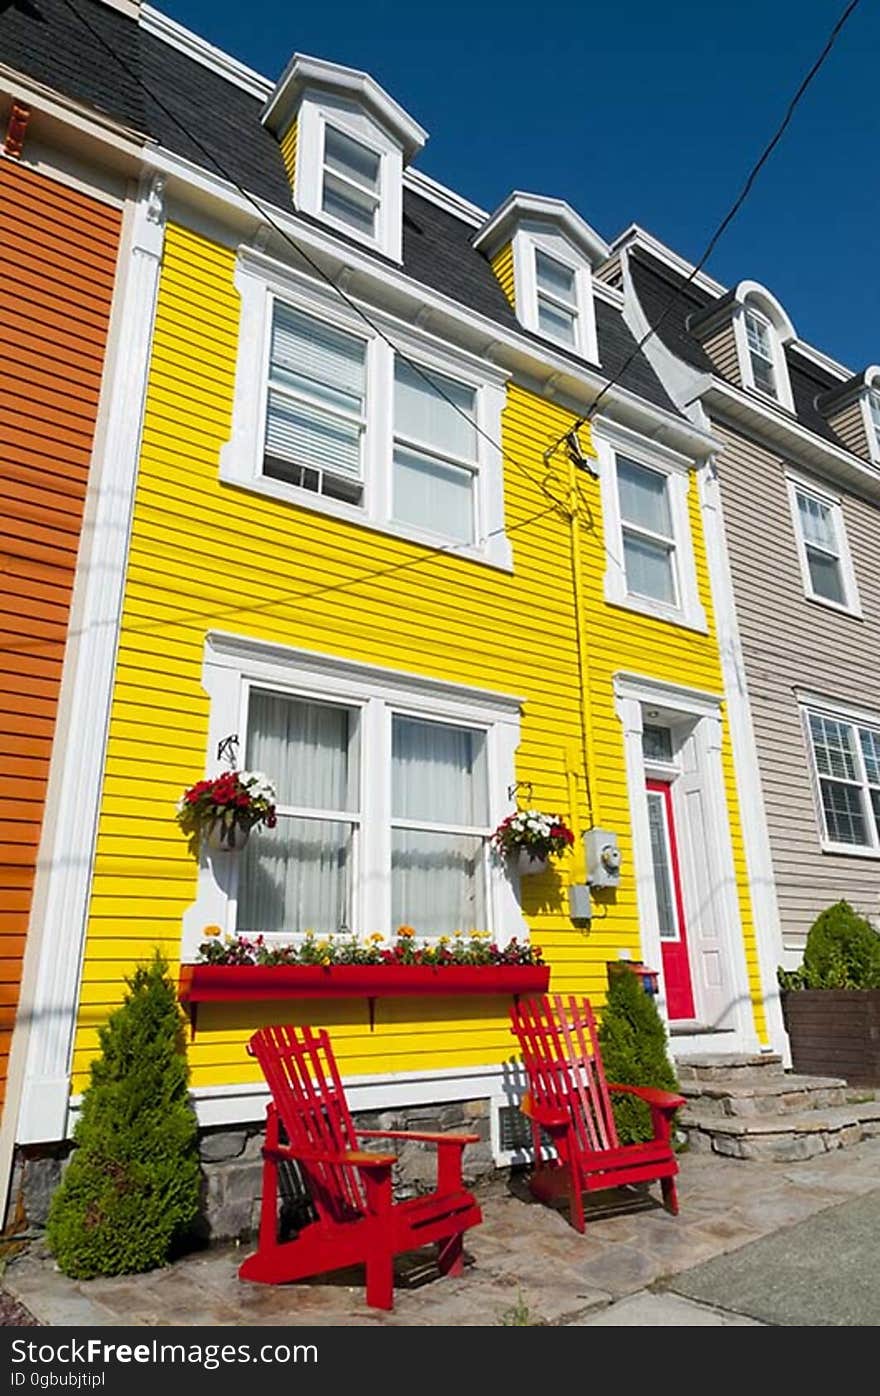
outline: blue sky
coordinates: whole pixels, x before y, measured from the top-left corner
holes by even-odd
[[[286,0],[157,0],[162,10],[272,78],[295,49],[368,70],[431,133],[418,167],[491,210],[514,188],[565,198],[607,238],[635,220],[694,261],[699,256],[843,7],[843,0],[739,0],[706,5],[705,0],[628,0],[624,6],[562,0],[520,7],[515,0],[450,0],[422,7],[396,0],[340,0],[304,7]],[[706,268],[726,285],[746,277],[765,283],[781,299],[801,336],[856,369],[880,360],[880,259],[877,254],[880,36],[880,4],[862,0],[745,206]]]

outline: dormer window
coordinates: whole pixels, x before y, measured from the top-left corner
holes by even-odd
[[[608,259],[609,247],[564,201],[514,192],[474,236],[474,246],[486,256],[524,329],[594,364],[599,364],[593,289],[593,266]]]
[[[377,212],[380,200],[381,154],[330,124],[325,124],[322,204],[323,212],[370,238],[376,238]]]
[[[752,308],[745,311],[745,323],[747,342],[754,386],[773,398],[778,398],[771,326],[769,321]]]
[[[277,139],[290,182],[295,209],[322,223],[333,233],[341,233],[399,263],[402,255],[402,172],[422,147],[427,133],[366,73],[302,55],[295,55],[262,112],[262,122]]]
[[[576,345],[578,312],[575,269],[568,266],[536,248],[535,253],[535,268],[538,328],[545,334],[572,346]]]

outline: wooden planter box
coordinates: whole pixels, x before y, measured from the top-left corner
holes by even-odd
[[[812,990],[788,991],[782,995],[783,1011],[791,1046],[793,1070],[798,1073],[844,1077],[850,1084],[880,1086],[880,989],[870,990]]]
[[[198,1003],[321,998],[364,998],[369,1002],[371,1027],[377,997],[542,994],[549,986],[550,966],[453,966],[385,965],[227,966],[197,964],[181,965],[178,998],[188,1009],[194,1033]]]

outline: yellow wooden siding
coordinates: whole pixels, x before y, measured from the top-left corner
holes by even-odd
[[[290,504],[224,485],[218,479],[218,455],[230,432],[239,307],[233,284],[234,253],[174,224],[167,231],[112,711],[75,1052],[75,1089],[81,1087],[106,1013],[121,999],[123,975],[160,945],[176,969],[183,912],[196,896],[196,869],[172,816],[179,790],[204,770],[209,713],[201,677],[205,633],[214,628],[525,697],[517,777],[532,782],[534,802],[587,826],[583,779],[577,782],[577,810],[570,806],[571,773],[580,760],[581,726],[569,520],[554,511],[535,520],[548,501],[524,471],[539,476],[544,450],[569,423],[568,413],[516,386],[510,388],[503,423],[506,519],[516,559],[513,576],[451,555],[426,557],[424,548]],[[597,786],[605,825],[621,831],[626,874],[588,931],[574,928],[565,911],[569,870],[523,881],[524,910],[535,942],[543,947],[557,989],[604,994],[605,962],[639,946],[621,726],[613,708],[612,675],[621,668],[718,691],[721,683],[715,639],[606,607],[602,598],[605,560],[598,492],[590,482],[593,530],[583,531],[583,572]],[[502,1062],[511,1052],[506,1000],[390,1000],[377,1002],[375,1031],[369,1031],[366,1004],[344,1000],[295,1005],[296,1019],[322,1022],[332,1030],[344,1071],[350,1074],[460,1067]],[[191,1055],[194,1086],[241,1082],[256,1076],[243,1045],[256,1026],[279,1017],[278,1005],[203,1006]],[[695,481],[690,499],[702,600],[711,609]],[[421,565],[376,579],[373,570],[417,557]],[[750,913],[743,905],[751,969],[757,973]],[[329,578],[355,582],[347,591],[320,595]]]
[[[516,301],[513,250],[512,242],[499,250],[491,261],[491,267],[504,292],[511,306],[515,309]]]
[[[296,118],[288,128],[279,143],[283,161],[292,192],[295,187],[295,176],[297,145],[298,124]]]

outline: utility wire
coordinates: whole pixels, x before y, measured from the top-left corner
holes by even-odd
[[[587,413],[576,421],[570,429],[561,435],[545,455],[547,460],[571,434],[593,419],[602,401],[614,385],[620,380],[648,342],[658,331],[680,300],[687,286],[692,283],[709,259],[717,244],[748,198],[760,172],[781,140],[791,121],[799,104],[829,56],[841,32],[862,0],[850,0],[834,25],[821,52],[799,85],[788,106],[781,122],[750,171],[738,196],[712,235],[700,259],[669,301],[655,322],[648,328],[619,369],[603,386]]]

